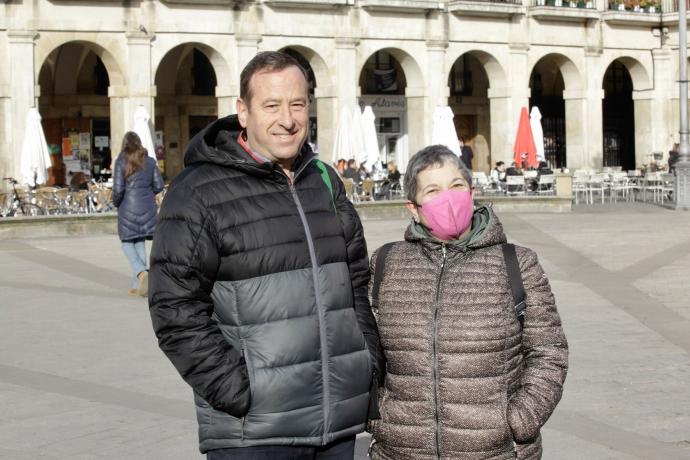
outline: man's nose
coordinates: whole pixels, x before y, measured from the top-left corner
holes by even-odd
[[[295,121],[291,110],[290,109],[289,105],[281,106],[279,114],[279,121],[280,125],[289,130],[290,130],[294,127]]]

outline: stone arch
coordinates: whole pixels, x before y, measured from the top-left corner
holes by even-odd
[[[161,71],[165,72],[166,74],[177,75],[177,71],[190,52],[195,48],[202,52],[210,62],[216,75],[216,80],[220,86],[223,84],[228,85],[233,82],[231,69],[227,61],[217,49],[210,45],[197,41],[192,42],[184,42],[173,44],[167,48],[158,50],[158,54],[152,63],[154,70],[154,82],[158,82],[158,76]],[[167,79],[168,84],[175,84],[175,79]],[[160,88],[161,92],[165,92],[166,88]],[[177,53],[177,55],[172,55],[172,59],[170,59],[172,53]]]
[[[359,68],[358,75],[361,75],[368,60],[378,52],[381,51],[385,51],[394,57],[404,72],[407,85],[407,88],[424,88],[425,84],[422,70],[419,64],[411,54],[401,48],[391,47],[382,47],[372,51],[365,59],[363,59]]]
[[[317,88],[329,88],[332,84],[332,80],[331,73],[326,62],[320,54],[315,50],[303,45],[285,45],[281,50],[289,48],[298,52],[306,59],[313,70]]]
[[[605,75],[611,64],[618,61],[625,66],[629,73],[632,80],[633,87],[633,91],[642,91],[651,89],[652,85],[649,71],[647,69],[638,59],[628,56],[620,56],[612,59],[604,66],[602,67],[603,71],[600,80],[603,82]]]
[[[76,75],[81,64],[90,51],[101,59],[107,71],[111,86],[120,86],[126,84],[126,78],[119,61],[112,52],[101,45],[93,41],[77,39],[71,40],[67,39],[53,44],[49,47],[44,47],[36,50],[36,60],[39,64],[37,67],[39,73],[37,76],[40,81],[42,71],[46,65],[52,72],[53,78],[60,70],[60,55],[65,46],[70,47],[82,46],[82,51],[79,55],[79,59],[74,63],[77,67],[72,69]]]
[[[502,134],[493,128],[494,122],[492,116],[499,112],[502,101],[490,98],[490,88],[504,88],[506,84],[506,74],[499,62],[492,54],[481,50],[468,50],[456,56],[448,67],[448,85],[450,92],[448,104],[453,109],[455,126],[458,136],[463,138],[466,146],[472,149],[474,154],[472,164],[474,170],[489,171],[493,162],[491,148],[494,137],[502,143]]]
[[[551,60],[559,69],[563,77],[565,89],[569,91],[578,90],[582,90],[584,87],[582,73],[578,67],[572,59],[560,53],[547,53],[534,60],[529,72],[530,76],[537,66],[544,60]]]

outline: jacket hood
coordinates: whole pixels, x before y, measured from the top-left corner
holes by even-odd
[[[236,114],[219,119],[207,126],[192,138],[185,154],[184,161],[185,167],[201,163],[210,163],[215,165],[232,167],[255,173],[264,174],[271,173],[277,166],[275,162],[257,163],[237,141],[238,137],[243,129]],[[295,162],[294,169],[297,170],[303,164],[311,160],[314,155],[306,142],[300,152],[299,158]]]
[[[473,214],[471,229],[470,233],[464,237],[447,243],[449,247],[464,252],[471,250],[475,250],[505,243],[507,241],[501,224],[493,209],[489,206],[483,205],[476,208]],[[439,246],[444,242],[439,240],[434,237],[420,224],[413,222],[408,227],[405,233],[405,240],[411,242],[422,243],[426,246]]]

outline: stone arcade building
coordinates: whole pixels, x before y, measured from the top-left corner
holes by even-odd
[[[450,105],[455,113],[455,126],[475,151],[474,170],[488,170],[496,160],[509,161],[521,107],[537,105],[542,113],[547,156],[553,166],[600,168],[619,165],[628,170],[648,163],[652,152],[667,152],[678,135],[678,14],[675,2],[664,0],[641,12],[636,0],[620,4],[602,0],[571,3],[565,0],[136,0],[17,0],[0,5],[0,103],[0,174],[18,176],[26,113],[31,106],[38,107],[49,144],[59,153],[64,139],[83,132],[81,148],[91,166],[107,167],[108,157],[116,156],[123,133],[132,128],[134,111],[142,104],[152,116],[151,123],[161,142],[168,178],[180,172],[184,149],[192,135],[214,118],[234,113],[240,69],[260,50],[285,50],[296,56],[310,71],[313,98],[311,142],[317,144],[321,157],[331,161],[333,141],[341,107],[373,105],[383,157],[405,164],[409,155],[430,142],[434,107]]]

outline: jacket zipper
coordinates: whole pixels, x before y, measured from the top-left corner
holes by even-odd
[[[443,277],[447,256],[446,249],[446,245],[442,243],[442,259],[439,276],[438,276],[435,300],[434,305],[432,331],[432,346],[433,368],[434,403],[435,435],[436,457],[440,460],[440,436],[439,406],[438,386],[439,388],[438,375],[438,353],[437,355],[438,316],[441,287],[441,282]]]
[[[306,217],[293,182],[288,176],[288,184],[302,222],[305,231],[312,267],[312,272],[314,287],[314,291],[319,319],[319,326],[323,381],[324,386],[323,395],[323,413],[324,421],[323,444],[327,443],[327,432],[329,424],[330,412],[329,410],[330,388],[327,349],[327,341],[325,323],[325,313],[323,309],[319,286],[317,270],[318,266],[313,241]],[[295,174],[295,178],[305,168],[303,167]]]
[[[245,361],[245,365],[247,369],[248,379],[249,377],[249,367],[247,363],[247,359],[245,349],[245,344],[244,339],[240,339],[241,356],[243,357]],[[244,435],[245,427],[246,415],[242,417],[241,418],[241,441],[244,441]],[[250,391],[251,393],[251,389],[250,387]]]

